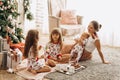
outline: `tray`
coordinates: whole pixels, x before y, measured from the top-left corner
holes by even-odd
[[[74,73],[70,73],[66,71],[62,70],[64,71],[56,70],[56,71],[60,73],[62,73],[68,75],[72,75],[78,72],[87,68],[87,66],[83,65],[79,67],[80,68],[75,69]]]

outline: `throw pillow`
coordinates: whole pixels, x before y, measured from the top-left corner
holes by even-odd
[[[74,25],[78,24],[77,20],[76,11],[74,10],[61,10],[61,24]]]
[[[63,49],[62,47],[61,52],[63,54],[69,54],[71,50],[74,45],[75,44],[71,44],[67,45],[63,45]]]

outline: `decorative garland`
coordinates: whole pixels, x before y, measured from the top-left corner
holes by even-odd
[[[29,0],[24,0],[23,4],[24,2],[23,7],[24,5],[24,14],[25,14],[27,19],[30,20],[34,19],[33,18],[33,17],[30,11],[30,4]]]

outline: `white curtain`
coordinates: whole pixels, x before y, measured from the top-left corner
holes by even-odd
[[[24,29],[24,34],[27,35],[28,31],[31,29],[36,29],[35,24],[35,19],[31,20],[31,21],[26,19],[26,14],[25,16]],[[36,10],[36,4],[35,6],[36,2],[37,1],[34,1],[30,0],[30,11],[32,14],[34,18],[35,16],[34,12],[35,13],[36,13],[35,8]]]
[[[83,25],[87,28],[88,25],[91,20],[96,20],[100,23],[102,24],[102,28],[101,29],[98,33],[100,36],[101,43],[104,45],[114,46],[116,47],[120,47],[120,37],[119,33],[120,29],[120,14],[119,7],[120,9],[119,0],[67,0],[67,9],[72,9],[76,10],[79,15],[83,16]]]
[[[39,22],[35,24],[38,25],[38,23],[40,28],[41,26],[41,32],[44,34],[48,34],[49,33],[48,20],[48,4],[47,0],[37,0],[37,4],[36,15],[37,15],[36,18],[36,22],[39,21],[41,22],[39,24]]]
[[[60,10],[67,8],[66,7],[66,0],[48,0],[48,7],[49,15],[51,16],[55,16],[59,17],[60,15]]]
[[[49,33],[48,20],[48,9],[47,0],[30,0],[30,10],[32,14],[34,19],[31,21],[30,21],[26,19],[25,20],[24,30],[24,34],[27,34],[28,30],[33,29],[37,29],[43,34],[48,34]]]

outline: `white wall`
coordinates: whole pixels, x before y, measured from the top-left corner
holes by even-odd
[[[116,46],[120,47],[120,36],[117,34],[119,34],[120,26],[120,14],[119,7],[120,9],[119,0],[67,0],[67,8],[70,9],[76,9],[78,14],[83,16],[83,25],[87,27],[87,26],[91,20],[96,20],[100,23],[102,24],[102,28],[99,33],[101,41],[103,44],[104,45]]]
[[[34,19],[30,21],[31,20],[27,20],[25,17],[24,28],[24,34],[27,35],[27,32],[31,29],[36,29],[35,20],[36,13],[35,15],[36,11],[36,1],[30,0],[30,11],[33,16]],[[25,16],[26,18],[26,15]]]

